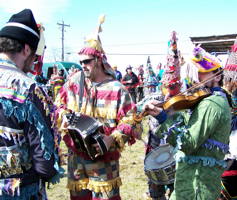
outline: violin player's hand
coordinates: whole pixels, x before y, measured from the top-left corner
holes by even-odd
[[[145,105],[144,108],[145,110],[149,115],[156,116],[162,112],[163,110],[162,108],[157,105],[161,103],[160,102],[156,100],[150,100],[152,101],[148,101]]]

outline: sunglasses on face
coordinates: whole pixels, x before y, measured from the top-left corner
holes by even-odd
[[[90,59],[86,59],[78,62],[82,65],[83,63],[84,65],[88,64],[93,60],[96,58],[92,58]]]

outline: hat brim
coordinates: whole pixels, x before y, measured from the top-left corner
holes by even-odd
[[[0,32],[0,37],[5,37],[9,38],[14,39],[22,43],[27,44],[33,48],[35,50],[36,50],[38,45],[39,39],[39,38],[30,32],[24,29],[18,27],[12,26],[4,26]]]

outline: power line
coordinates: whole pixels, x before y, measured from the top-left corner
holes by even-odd
[[[62,53],[61,58],[63,62],[64,60],[64,36],[65,28],[63,27],[70,27],[70,25],[64,24],[64,22],[62,19],[62,23],[57,23],[57,25],[61,26],[62,36],[61,41],[62,39]]]
[[[107,44],[109,45],[104,44],[105,47],[113,47],[128,46],[135,46],[150,45],[165,44],[169,43],[167,42],[169,41],[161,41],[159,42],[154,42],[138,43],[132,43],[116,44]],[[191,40],[179,40],[179,44],[181,42],[188,42]]]
[[[156,54],[158,53],[149,53],[151,54],[147,53],[106,53],[106,55],[168,55],[164,53]]]
[[[146,56],[152,55],[150,56],[155,55],[164,55],[164,56],[168,54],[166,53],[106,53],[106,55],[125,55],[126,57],[126,55],[130,56],[131,55],[136,55],[134,56],[138,55],[136,56],[143,55],[148,55]],[[182,53],[182,55],[188,55],[188,53]]]

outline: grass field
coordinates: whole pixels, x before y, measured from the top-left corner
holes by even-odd
[[[144,143],[138,140],[134,145],[125,147],[126,148],[122,153],[120,160],[120,175],[122,179],[123,184],[120,189],[120,193],[123,200],[144,200],[143,194],[146,192],[147,188],[146,177],[144,173]],[[60,183],[52,186],[47,190],[49,200],[68,200],[69,198],[68,190],[66,188],[67,179],[66,177],[62,179]],[[144,132],[143,137],[145,137],[147,131],[146,123],[142,123],[144,124]]]

